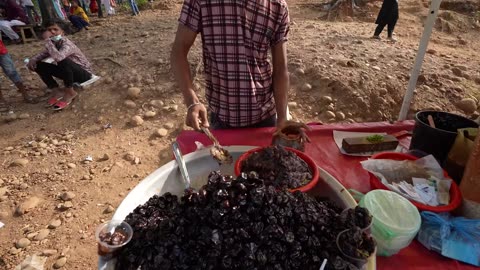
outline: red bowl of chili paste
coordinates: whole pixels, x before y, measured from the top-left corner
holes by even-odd
[[[309,156],[302,152],[292,148],[279,146],[269,146],[256,148],[246,152],[239,157],[235,164],[235,173],[238,177],[242,172],[249,173],[254,170],[258,175],[260,179],[264,180],[265,182],[273,185],[277,188],[285,188],[292,192],[297,191],[306,192],[312,189],[318,182],[320,175],[318,167],[313,160]]]

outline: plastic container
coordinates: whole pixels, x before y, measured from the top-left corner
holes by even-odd
[[[448,205],[440,206],[431,206],[423,204],[419,202],[413,201],[409,201],[414,205],[421,211],[442,212],[449,212],[454,210],[460,206],[462,202],[462,195],[458,186],[454,181],[452,181],[449,194],[450,194],[450,202]],[[374,155],[370,158],[375,159],[379,159],[402,160],[411,160],[413,161],[418,159],[418,157],[406,154],[394,152],[385,152]],[[374,174],[369,173],[370,177],[370,181],[371,189],[378,189],[389,190]],[[449,176],[444,170],[444,174],[447,178]]]
[[[456,138],[458,129],[467,128],[475,128],[479,126],[476,122],[465,117],[445,112],[429,111],[420,111],[415,116],[415,125],[411,141],[410,149],[418,149],[433,155],[442,165],[444,163],[450,150],[453,145]],[[436,128],[430,126],[427,119],[428,115],[431,115],[434,121]]]
[[[372,218],[368,226],[367,226],[363,228],[357,225],[362,231],[368,234],[370,233],[370,230],[373,223],[373,218]],[[341,212],[340,217],[344,219],[348,218],[347,214],[349,210],[355,210],[355,208],[346,208]],[[371,218],[371,215],[370,216]]]
[[[342,231],[337,235],[336,242],[337,247],[340,252],[343,256],[345,258],[355,265],[356,266],[361,269],[364,269],[364,265],[368,262],[369,258],[358,258],[347,255],[342,249],[340,243],[340,241],[341,235],[347,232],[352,229],[347,229],[343,231]],[[376,250],[375,250],[370,257],[373,256],[375,256],[376,252]],[[368,235],[370,233],[363,232],[363,233]]]
[[[396,254],[402,249],[408,246],[415,237],[420,228],[421,222],[421,218],[419,212],[415,206],[402,196],[390,191],[384,190],[375,190],[366,194],[361,200],[359,205],[368,209],[373,218],[373,223],[371,227],[371,233],[377,244],[377,255],[384,256],[390,256]]]
[[[109,259],[113,257],[114,253],[122,247],[129,243],[132,238],[133,234],[133,230],[129,224],[123,221],[112,220],[101,224],[97,227],[95,235],[97,242],[99,245],[98,249],[99,255],[103,256],[105,259]],[[119,231],[123,232],[126,236],[126,240],[119,245],[111,245],[104,242],[100,239],[100,233],[107,233],[111,231],[117,232]]]
[[[307,192],[314,187],[317,183],[319,179],[319,171],[318,167],[314,161],[309,156],[302,152],[293,148],[285,147],[285,149],[296,154],[299,157],[306,162],[310,169],[312,173],[312,180],[305,185],[295,189],[289,190],[292,192],[296,191]],[[255,148],[242,154],[235,163],[235,175],[240,175],[242,171],[241,169],[241,165],[245,159],[247,159],[251,154],[262,151],[266,147],[258,147],[260,148]]]
[[[126,196],[118,207],[112,219],[117,220],[122,220],[138,206],[149,200],[152,196],[169,192],[175,195],[179,195],[183,193],[185,187],[180,180],[181,176],[177,163],[173,160],[154,171],[144,179]],[[219,170],[223,173],[232,175],[234,172],[234,164],[221,166],[211,157],[209,149],[203,149],[184,155],[184,159],[192,182],[192,187],[200,187],[207,183],[207,177],[212,170]],[[348,191],[340,182],[327,172],[319,167],[320,179],[315,186],[307,193],[314,196],[328,198],[338,205],[342,209],[355,207],[357,205],[354,199]],[[256,147],[252,146],[227,146],[226,149],[230,152],[233,157],[234,161],[238,159],[240,155]],[[115,270],[116,259],[108,260],[99,256],[98,265],[98,270]],[[366,270],[376,270],[376,256],[371,256],[365,266]]]

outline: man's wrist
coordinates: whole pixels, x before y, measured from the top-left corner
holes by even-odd
[[[191,89],[188,90],[183,93],[185,93],[184,98],[184,102],[187,107],[191,105],[196,103],[200,103],[200,102],[195,92]]]
[[[196,103],[193,103],[187,106],[187,112],[189,112],[193,107],[198,106],[203,104],[199,102],[194,102]]]

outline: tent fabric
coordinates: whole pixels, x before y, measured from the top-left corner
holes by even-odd
[[[370,132],[385,132],[390,134],[405,130],[409,131],[413,130],[414,121],[402,121],[394,123],[383,122],[379,123],[364,123],[321,125],[310,125],[312,130],[308,133],[312,143],[307,145],[305,152],[313,158],[319,166],[327,171],[340,181],[347,188],[352,188],[367,193],[370,189],[368,173],[361,167],[360,162],[366,158],[345,156],[341,154],[333,139],[333,131]],[[444,257],[427,249],[415,240],[410,246],[402,250],[399,254],[389,257],[377,257],[377,269],[385,270],[396,269],[423,270],[463,270],[478,269],[473,266],[467,265]],[[270,145],[274,128],[264,128],[260,129],[217,130],[213,132],[221,144],[226,146],[231,145],[265,146]],[[184,155],[194,151],[198,148],[195,142],[199,142],[206,146],[212,144],[204,134],[192,131],[182,131],[176,139]],[[410,138],[401,138],[401,144],[408,147]]]

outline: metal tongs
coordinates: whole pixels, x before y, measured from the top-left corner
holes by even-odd
[[[233,158],[230,153],[226,149],[222,147],[216,137],[211,133],[209,129],[202,126],[201,127],[202,131],[204,132],[209,139],[213,142],[213,146],[210,150],[210,152],[213,158],[220,164],[230,164],[233,162]]]
[[[172,146],[173,153],[178,164],[182,177],[184,181],[185,187],[186,190],[190,189],[191,182],[182,153],[181,152],[178,143],[175,141]]]

